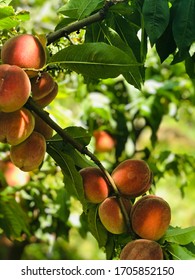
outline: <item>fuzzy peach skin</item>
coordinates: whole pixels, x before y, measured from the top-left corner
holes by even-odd
[[[44,136],[39,133],[34,131],[25,141],[16,146],[11,146],[10,151],[10,157],[12,162],[19,168],[23,171],[32,171],[38,168],[41,164],[44,158],[46,150],[46,141],[44,137]]]
[[[145,161],[141,160],[133,159],[127,159],[118,165],[113,171],[111,175],[120,193],[126,196],[134,198],[135,197],[139,196],[144,193],[150,188],[152,180],[152,174],[150,169],[148,165]]]
[[[145,238],[151,240],[158,240],[164,235],[166,231],[169,226],[171,219],[171,210],[169,205],[163,198],[153,195],[146,195],[141,198],[133,205],[130,216],[131,224],[133,229],[136,234],[142,238]]]
[[[5,112],[11,112],[15,111],[19,109],[25,104],[28,99],[30,95],[31,90],[31,86],[29,78],[25,72],[19,67],[14,65],[12,65],[4,64],[0,65],[0,111]]]
[[[38,100],[45,97],[47,95],[54,89],[55,83],[53,78],[49,73],[45,72],[44,72],[39,76],[35,77],[31,79],[32,99],[33,98],[34,100]]]
[[[120,260],[163,260],[163,252],[161,246],[155,241],[144,239],[139,239],[128,242],[122,250],[120,256]]]
[[[16,65],[22,68],[31,68],[38,69],[42,68],[45,64],[46,60],[46,54],[44,48],[38,38],[30,34],[22,34],[11,38],[6,41],[2,48],[1,52],[1,56],[2,62],[8,64],[12,65]],[[29,72],[30,76],[34,76],[38,73],[31,71],[33,72]]]
[[[35,126],[35,119],[33,115],[28,109],[22,108],[22,109],[9,113],[0,112],[0,142],[7,143],[11,145],[17,145],[24,141],[27,137],[28,138],[33,131]]]

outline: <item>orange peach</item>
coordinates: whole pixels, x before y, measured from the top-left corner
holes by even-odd
[[[42,119],[38,116],[39,115],[34,114],[35,118],[35,126],[34,131],[36,131],[40,133],[44,136],[46,140],[48,140],[52,137],[53,133],[53,129]]]
[[[25,104],[28,99],[30,95],[31,87],[30,81],[27,75],[20,67],[16,66],[12,66],[7,64],[2,64],[4,65],[0,65],[0,111],[5,112],[11,112],[15,111],[19,109]]]
[[[104,131],[97,130],[95,131],[94,131],[93,135],[95,139],[95,151],[98,152],[108,152],[113,150],[116,144],[116,141],[114,139],[108,132]]]
[[[122,250],[120,256],[120,260],[163,260],[163,252],[161,246],[155,241],[144,239],[139,239],[128,242]]]
[[[54,100],[57,95],[58,91],[58,84],[55,82],[54,88],[51,91],[51,92],[44,97],[40,99],[35,101],[37,105],[38,105],[42,108],[46,107],[48,105]]]
[[[39,133],[34,131],[25,141],[16,146],[11,146],[10,151],[10,157],[12,162],[19,168],[23,171],[32,171],[38,168],[41,164],[44,158],[46,150],[46,141],[44,137],[44,136]]]
[[[119,164],[114,170],[111,175],[117,187],[121,194],[133,198],[139,196],[149,190],[152,180],[152,174],[150,169],[146,162],[142,160],[130,159],[128,159]]]
[[[22,109],[9,113],[0,112],[0,142],[7,143],[11,145],[17,145],[24,141],[25,139],[29,137],[31,133],[32,133],[35,126],[35,121],[34,117],[30,111],[28,109],[22,108]]]
[[[32,97],[34,100],[38,100],[43,98],[47,95],[54,89],[55,83],[53,78],[49,73],[45,72],[44,72],[39,76],[35,77],[31,79],[31,83]]]
[[[142,238],[145,238],[151,240],[158,240],[164,235],[166,231],[169,226],[171,218],[171,210],[169,205],[163,198],[153,195],[146,195],[139,199],[133,206],[131,212],[130,217],[132,228],[135,233]]]
[[[8,64],[12,65],[16,65],[22,68],[30,68],[39,69],[43,67],[46,61],[46,54],[43,46],[37,37],[34,36],[29,34],[22,34],[11,38],[6,41],[2,48],[1,52],[1,56],[2,62]],[[35,76],[37,73],[33,71],[29,72],[30,76]]]
[[[80,175],[82,176],[84,191],[86,199],[90,202],[95,203],[99,203],[103,201],[104,199],[108,197],[109,193],[109,186],[102,172],[99,168],[95,167],[87,167],[80,170]]]
[[[99,205],[98,212],[100,220],[103,225],[107,230],[108,231],[114,234],[121,234],[126,232],[127,231],[127,227],[125,221],[125,219],[120,206],[118,199],[115,197],[108,197]],[[125,199],[123,201],[127,213],[129,212],[131,208],[131,202]]]

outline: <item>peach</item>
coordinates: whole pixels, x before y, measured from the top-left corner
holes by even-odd
[[[54,100],[57,95],[58,91],[58,84],[55,82],[54,88],[51,91],[51,92],[44,97],[38,100],[36,100],[36,104],[40,106],[42,108],[46,107],[48,105]]]
[[[131,159],[127,159],[118,165],[113,171],[111,175],[120,193],[126,196],[134,198],[135,197],[139,196],[149,190],[152,180],[152,174],[150,169],[146,162],[142,160]]]
[[[99,203],[103,201],[104,199],[108,197],[109,193],[109,186],[104,176],[102,171],[99,168],[95,167],[87,167],[80,170],[80,174],[82,178],[85,196],[88,201],[92,203]]]
[[[171,217],[171,210],[169,205],[163,198],[153,195],[146,195],[139,199],[133,206],[131,212],[130,217],[132,228],[135,233],[142,238],[145,238],[151,240],[159,240],[165,233],[170,223]]]
[[[1,161],[0,164],[0,170],[2,170],[2,172],[8,185],[13,187],[16,186],[22,186],[26,185],[29,181],[30,180],[30,176],[29,173],[25,172],[24,172],[15,166],[10,160],[5,160],[7,161]]]
[[[120,260],[163,260],[163,252],[161,246],[155,241],[144,239],[139,239],[128,242],[122,250],[120,256]]]
[[[46,72],[42,72],[40,76],[35,77],[31,79],[31,83],[32,97],[34,100],[38,100],[44,97],[50,93],[54,88],[55,84],[53,77],[48,73]]]
[[[38,168],[41,164],[44,158],[46,150],[46,142],[44,136],[39,133],[34,131],[25,141],[16,146],[11,146],[10,151],[10,157],[12,162],[19,168],[23,171],[32,171]]]
[[[36,131],[40,133],[44,136],[46,140],[48,140],[52,137],[53,133],[53,129],[42,119],[38,116],[39,115],[34,114],[35,118],[35,126],[34,131]]]
[[[0,65],[0,111],[5,112],[11,112],[15,111],[19,109],[25,104],[28,99],[30,95],[31,90],[31,86],[30,81],[27,75],[20,67],[16,66],[12,66],[7,64],[2,64],[4,65]]]
[[[126,232],[127,231],[127,227],[125,221],[118,199],[116,197],[112,196],[107,198],[99,205],[98,212],[100,220],[103,225],[107,230],[108,231],[114,234],[121,234]],[[131,206],[130,200],[124,199],[123,198],[123,202],[127,213],[130,212]]]
[[[104,131],[97,130],[95,131],[94,131],[93,135],[95,139],[95,151],[98,152],[108,152],[113,150],[116,144],[116,141],[114,139],[108,132]]]
[[[34,36],[29,34],[22,34],[11,38],[6,41],[2,48],[1,52],[1,56],[2,62],[8,64],[12,65],[16,65],[22,68],[27,68],[40,69],[45,65],[46,59],[46,54],[43,46],[37,37]],[[37,72],[31,71],[27,72],[27,75],[28,73],[30,77],[37,75]]]
[[[22,109],[9,113],[0,112],[0,142],[7,143],[11,145],[17,145],[22,142],[27,138],[28,138],[33,131],[33,130],[35,126],[35,121],[34,117],[30,111],[28,109],[22,108]]]

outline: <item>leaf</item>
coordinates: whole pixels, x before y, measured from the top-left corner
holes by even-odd
[[[58,12],[61,13],[66,16],[77,19],[81,19],[87,16],[88,16],[94,11],[101,5],[103,5],[105,1],[103,0],[84,0],[80,1],[76,0],[70,0],[70,1],[59,9]]]
[[[68,155],[64,153],[61,149],[61,145],[56,142],[48,144],[47,151],[50,155],[60,167],[64,176],[64,185],[66,189],[70,196],[71,195],[75,197],[80,201],[83,206],[84,209],[86,209],[86,201],[84,195],[83,185],[81,176],[80,175],[75,166],[73,159]]]
[[[10,29],[17,26],[21,21],[24,21],[29,19],[29,12],[23,11],[20,12],[15,14],[13,7],[9,6],[1,7],[0,8],[0,29],[5,29],[9,30]]]
[[[106,230],[100,221],[98,215],[98,205],[94,205],[94,206],[89,208],[87,215],[88,215],[88,221],[89,229],[92,234],[96,239],[98,243],[100,248],[105,246],[107,241],[107,232]]]
[[[173,22],[173,33],[176,44],[180,51],[184,51],[189,48],[191,44],[195,41],[195,1],[193,0],[176,0],[173,5],[174,12],[175,14]]]
[[[186,72],[189,76],[191,79],[195,79],[195,60],[194,62],[195,55],[192,56],[194,57],[187,57],[185,61],[185,64]]]
[[[65,223],[66,223],[69,217],[70,211],[67,204],[67,199],[66,190],[63,188],[59,190],[58,189],[57,196],[55,203],[59,205],[60,205],[60,207],[56,214],[60,220],[64,222]]]
[[[19,205],[13,198],[9,198],[8,200],[4,201],[5,200],[0,200],[0,228],[2,228],[5,232],[8,237],[15,238],[20,238],[21,234],[25,232],[25,233],[29,235],[29,230],[28,219],[26,214]]]
[[[162,35],[166,28],[168,24],[169,20],[169,10],[168,1],[166,0],[145,0],[143,6],[143,11],[142,9],[144,19],[145,27],[147,33],[149,37],[150,41],[152,45],[156,43],[157,39]]]
[[[128,72],[130,68],[134,66],[138,66],[126,53],[119,49],[113,46],[103,43],[86,43],[82,45],[72,45],[60,51],[53,56],[50,61],[50,64],[62,64],[69,69],[76,72],[88,77],[95,79],[101,78],[103,79],[116,77],[123,73]]]
[[[194,254],[185,247],[183,246],[181,246],[177,244],[170,244],[168,247],[169,254],[170,252],[171,254],[172,255],[174,260],[195,260],[195,254]]]
[[[195,240],[195,226],[191,227],[189,227],[184,229],[178,228],[172,228],[168,229],[164,237],[163,238],[164,241],[173,242],[181,245],[185,245],[191,242],[194,242]]]

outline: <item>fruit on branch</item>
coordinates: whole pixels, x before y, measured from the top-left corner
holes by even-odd
[[[37,76],[31,79],[31,83],[32,97],[34,100],[38,100],[41,99],[47,95],[54,89],[55,83],[53,78],[49,73],[45,72],[44,72],[39,76]]]
[[[35,120],[35,126],[34,131],[36,131],[40,133],[44,136],[46,140],[48,140],[52,137],[53,133],[53,129],[41,118],[38,115],[34,114]]]
[[[87,200],[92,203],[99,203],[103,201],[104,199],[108,197],[109,193],[109,186],[105,178],[103,173],[99,168],[95,167],[87,167],[80,170],[80,174],[82,178],[83,181],[84,193]]]
[[[118,189],[121,194],[133,198],[139,196],[149,190],[150,187],[152,182],[152,174],[150,169],[146,162],[142,160],[130,159],[128,159],[119,164],[113,171],[111,175]]]
[[[4,176],[5,180],[9,186],[13,187],[16,186],[22,186],[26,185],[29,181],[30,180],[30,176],[28,172],[24,172],[18,168],[9,160],[4,160],[6,161],[0,161],[0,172],[1,170]]]
[[[131,212],[130,217],[132,228],[135,233],[142,238],[153,240],[159,240],[165,233],[170,223],[171,217],[171,210],[169,205],[163,198],[153,195],[146,195],[139,199],[133,206]]]
[[[15,111],[19,109],[25,104],[29,97],[30,96],[31,86],[29,78],[25,72],[19,67],[14,65],[3,64],[1,65],[0,66],[0,111],[5,112],[11,112]]]
[[[22,109],[9,113],[0,112],[0,142],[7,143],[11,145],[17,145],[24,141],[24,140],[28,138],[33,131],[35,126],[35,121],[34,117],[30,111],[28,109],[22,108]]]
[[[38,105],[42,108],[46,107],[48,105],[54,100],[57,95],[58,91],[58,84],[55,82],[54,88],[44,97],[40,99],[35,101],[37,105]]]
[[[104,131],[97,130],[95,131],[94,131],[93,135],[95,139],[95,151],[98,152],[108,152],[113,150],[116,144],[116,142],[115,140],[108,132]]]
[[[38,168],[41,164],[44,158],[46,150],[46,143],[45,139],[43,135],[39,133],[34,131],[25,141],[16,146],[11,146],[10,151],[10,157],[12,162],[19,168],[24,171],[32,171]]]
[[[128,242],[122,250],[120,256],[120,260],[163,260],[163,252],[161,246],[156,241],[144,239],[139,239]]]
[[[23,34],[11,38],[6,41],[2,48],[1,52],[1,56],[2,62],[8,64],[12,65],[16,65],[22,68],[27,68],[40,69],[45,65],[46,59],[46,54],[43,46],[37,37],[34,36],[29,34]],[[37,75],[37,71],[30,70],[26,73],[31,77]]]
[[[121,234],[126,232],[127,231],[127,227],[123,212],[122,211],[119,202],[118,198],[117,198],[113,196],[107,198],[99,205],[98,212],[100,220],[105,228],[110,232],[114,234]],[[128,200],[123,198],[123,203],[126,210],[127,214],[130,212],[131,206],[131,202]]]

